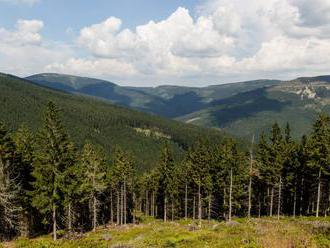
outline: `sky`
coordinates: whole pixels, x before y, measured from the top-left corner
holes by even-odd
[[[192,86],[201,86],[265,78],[272,79],[289,79],[297,77],[330,74],[330,0],[168,0],[164,1],[144,0],[0,0],[0,72],[14,74],[23,77],[38,73],[51,72],[93,77],[104,79],[123,85],[138,86],[155,86],[165,84]]]

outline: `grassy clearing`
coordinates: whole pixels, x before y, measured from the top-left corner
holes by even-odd
[[[204,222],[202,228],[198,229],[196,225],[191,221],[180,221],[173,223],[163,223],[157,220],[147,221],[139,225],[129,225],[125,227],[113,227],[101,229],[94,233],[90,232],[85,234],[81,238],[74,240],[68,240],[62,239],[56,242],[52,241],[49,235],[30,240],[24,239],[19,239],[11,243],[11,247],[26,248],[50,248],[56,247],[71,248],[75,247],[86,248],[112,247],[123,248],[132,247],[136,248],[155,247],[178,247],[183,248],[206,247],[265,247],[269,248],[306,247],[330,247],[330,218],[319,218],[284,218],[279,221],[270,218],[254,219],[250,220],[244,219],[237,219],[231,223],[217,222]],[[111,237],[111,242],[105,241],[106,237]]]

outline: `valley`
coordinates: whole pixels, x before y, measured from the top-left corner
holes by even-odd
[[[269,126],[276,121],[283,127],[288,122],[295,127],[292,134],[296,138],[300,138],[302,133],[308,132],[313,119],[322,111],[328,112],[330,104],[330,76],[324,76],[305,78],[298,78],[290,81],[270,80],[261,80],[209,86],[200,88],[172,86],[144,87],[124,87],[105,81],[58,74],[39,74],[26,78],[36,83],[45,86],[66,91],[71,93],[87,95],[107,100],[114,103],[141,111],[204,127],[219,129],[238,137],[248,139],[253,135],[259,136],[262,131],[269,132]]]

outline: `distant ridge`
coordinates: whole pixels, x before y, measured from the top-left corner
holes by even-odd
[[[288,81],[272,80],[258,80],[201,87],[185,87],[169,85],[154,87],[122,87],[109,82],[102,84],[95,84],[92,78],[90,84],[78,90],[68,90],[72,93],[88,95],[105,99],[114,103],[143,111],[197,125],[207,127],[221,128],[234,135],[246,137],[265,131],[276,121],[283,125],[288,121],[294,126],[293,135],[298,138],[303,133],[308,132],[311,123],[320,111],[330,112],[330,75],[325,75],[311,77],[302,77]],[[49,86],[47,76],[43,76],[42,83],[35,75],[28,78],[37,83]],[[64,86],[72,76],[59,75],[60,80]],[[86,84],[85,78],[76,77],[76,81],[83,80]]]

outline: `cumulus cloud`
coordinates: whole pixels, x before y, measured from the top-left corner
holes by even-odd
[[[73,55],[67,45],[59,44],[52,42],[45,41],[40,33],[44,25],[42,21],[38,20],[18,20],[14,30],[8,30],[0,27],[0,71],[21,75],[27,75],[41,70],[49,63],[64,61]]]
[[[39,33],[43,27],[43,22],[38,20],[18,20],[16,24],[16,30],[14,31],[9,31],[3,28],[0,28],[0,42],[9,44],[24,45],[40,44],[40,43],[42,39],[41,35]]]
[[[97,77],[99,76],[104,77],[108,77],[110,76],[115,77],[119,75],[126,76],[133,76],[137,74],[134,68],[131,64],[126,63],[111,59],[91,59],[71,58],[63,64],[59,63],[54,63],[46,66],[46,71],[59,71],[70,74],[83,75],[89,75]]]
[[[146,54],[163,55],[173,54],[182,57],[216,56],[224,49],[233,45],[233,39],[225,34],[222,34],[216,31],[212,19],[207,17],[201,16],[195,21],[190,15],[188,10],[180,7],[169,17],[166,20],[156,23],[152,21],[144,25],[138,26],[135,31],[127,30],[120,30],[122,20],[112,17],[99,24],[94,25],[82,29],[78,41],[80,45],[90,50],[94,55],[102,57],[127,57],[136,59]]]
[[[280,78],[309,75],[314,73],[325,74],[330,66],[330,1],[323,0],[208,0],[198,7],[194,15],[184,8],[180,7],[168,17],[158,22],[152,21],[131,29],[123,29],[123,20],[111,16],[104,21],[82,28],[75,42],[75,56],[68,57],[66,52],[63,60],[59,59],[44,65],[45,70],[69,73],[90,75],[111,79],[116,78],[121,82],[134,84],[138,82],[142,84],[181,83],[192,85],[197,82],[206,83],[212,83],[264,77]],[[0,29],[0,43],[24,45],[43,47],[44,43],[40,31],[44,25],[40,22],[19,21],[16,26],[16,31],[11,31]]]

